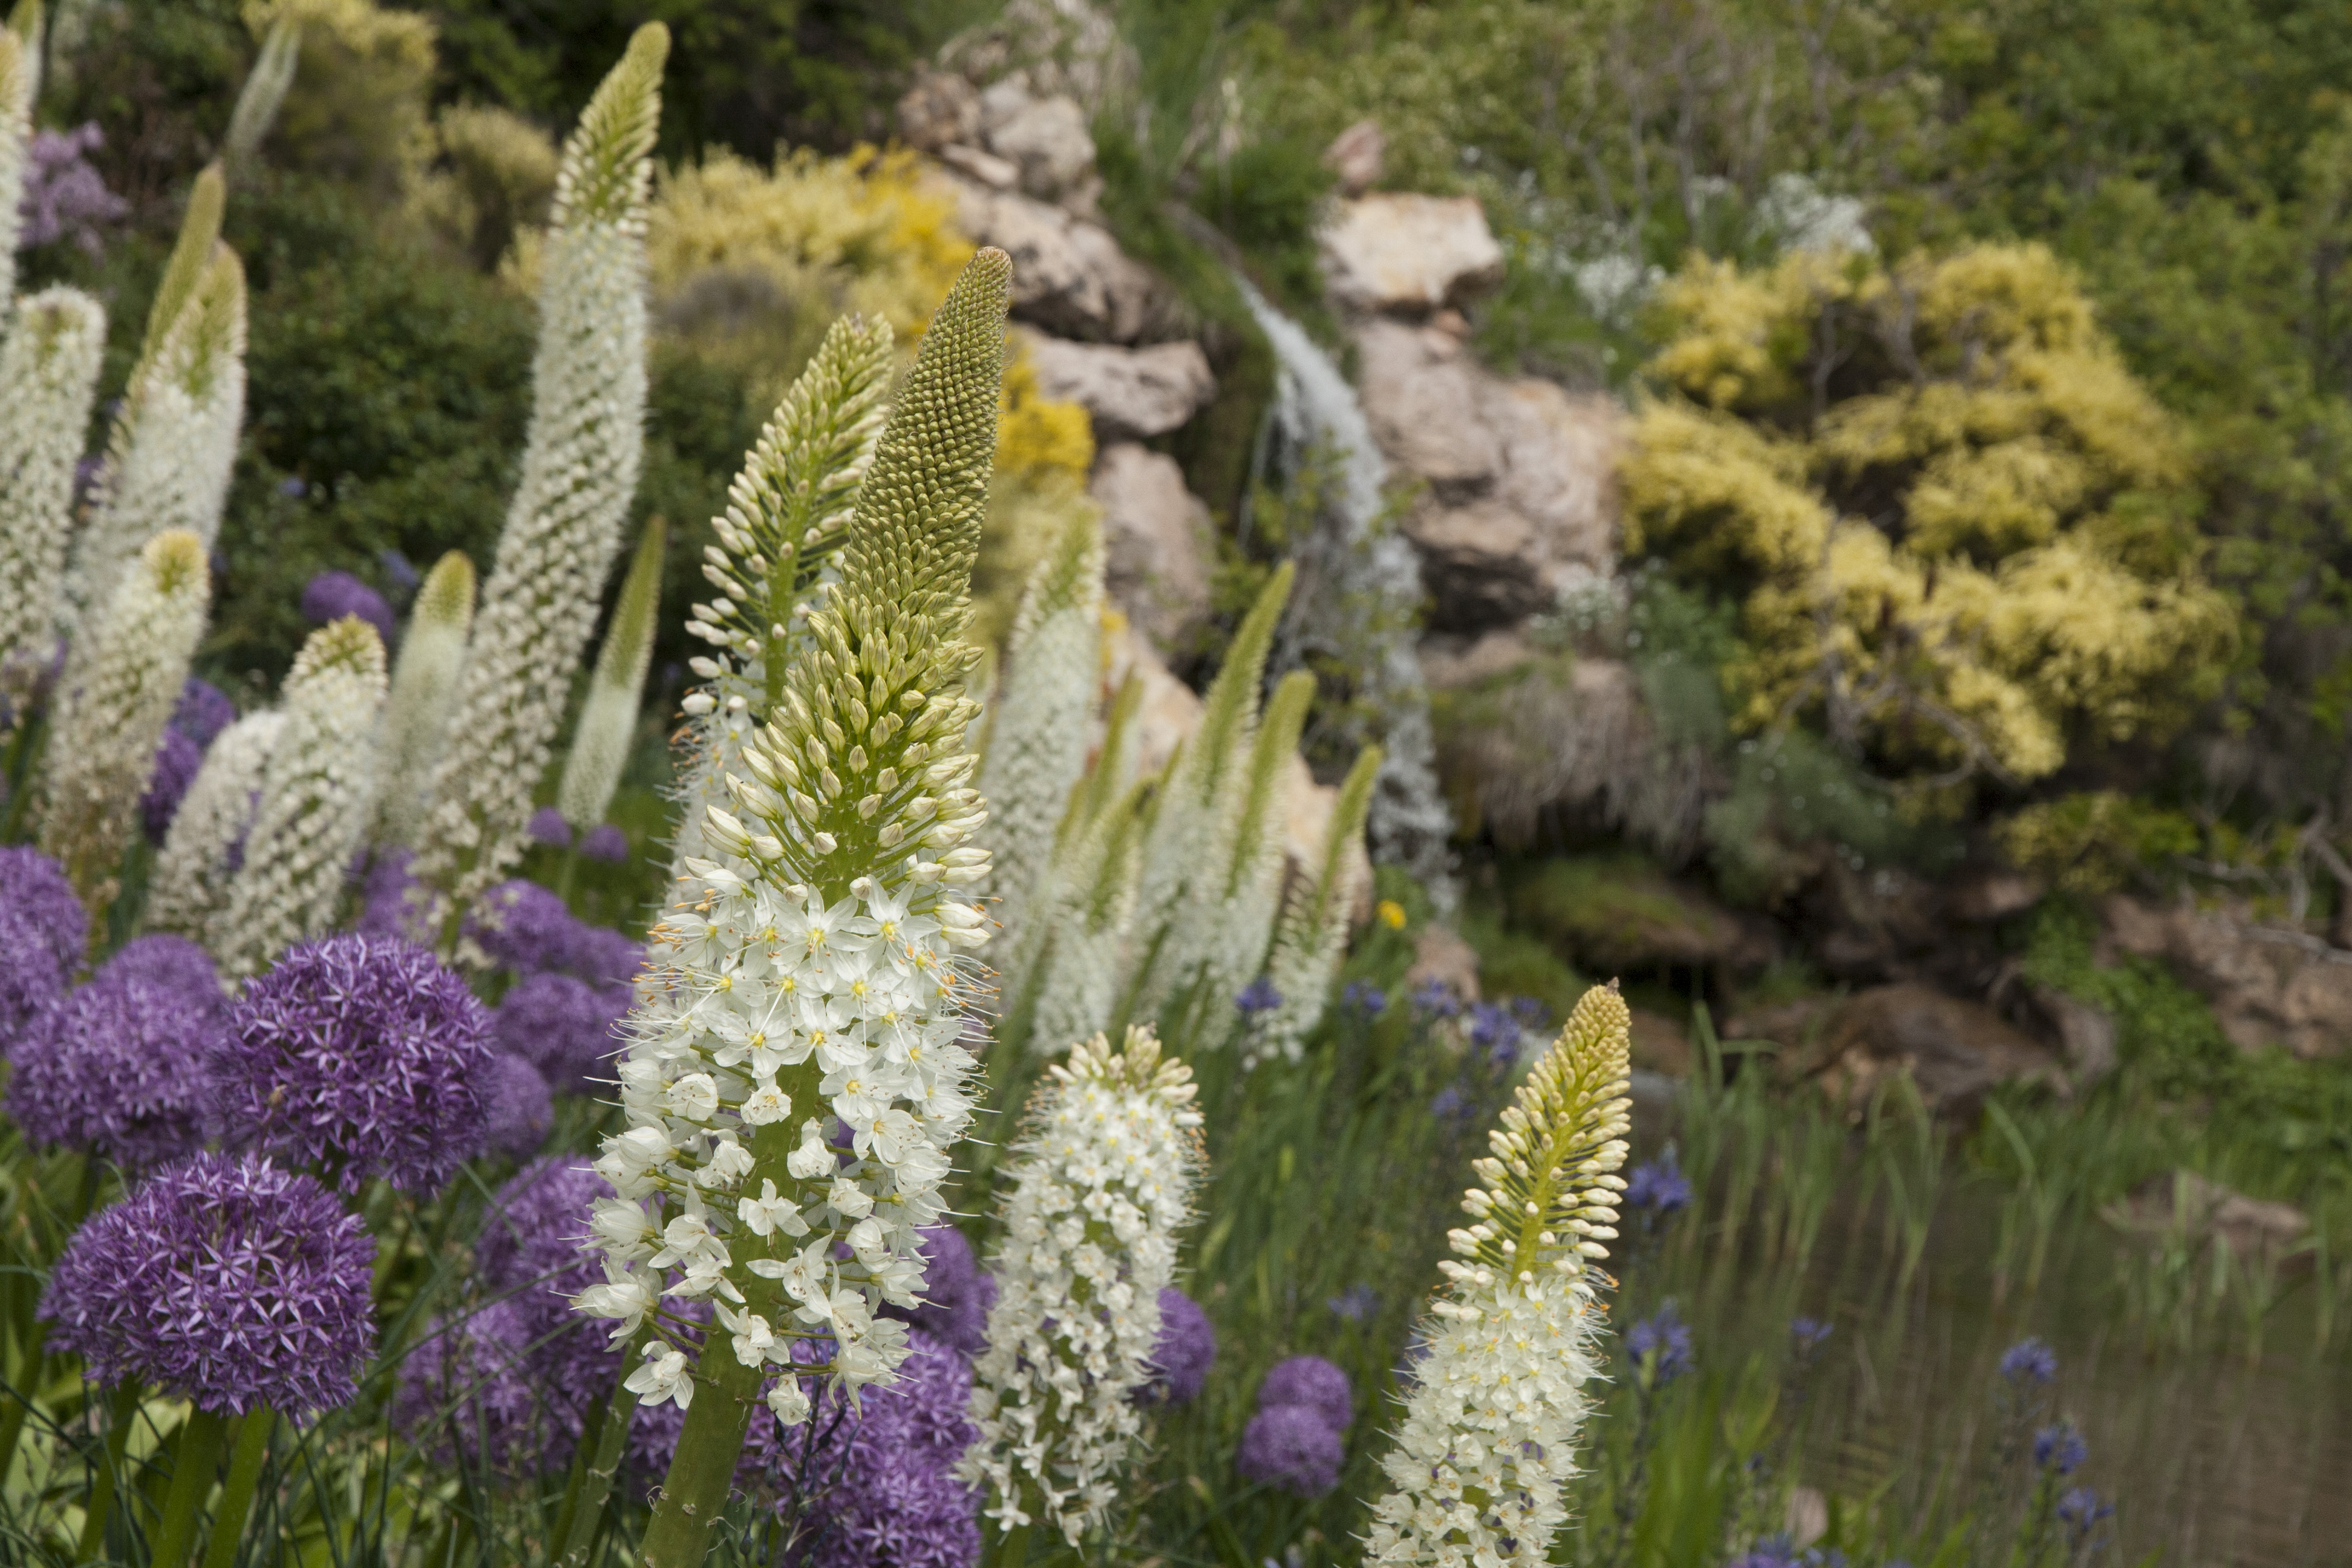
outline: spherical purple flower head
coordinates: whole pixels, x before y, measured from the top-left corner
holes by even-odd
[[[1343,1005],[1360,1014],[1367,1019],[1377,1018],[1386,1010],[1388,997],[1381,988],[1360,980],[1349,982],[1341,990],[1341,999]]]
[[[6,1099],[7,1110],[34,1145],[80,1148],[131,1169],[150,1169],[194,1153],[205,1142],[205,1076],[211,1059],[229,1046],[228,1005],[200,952],[191,965],[168,937],[142,939],[101,969],[92,981],[44,1010],[26,1029],[16,1046]]]
[[[595,985],[627,989],[645,965],[645,946],[616,929],[583,924],[576,927],[570,961],[570,972]]]
[[[581,837],[577,851],[584,858],[601,862],[618,864],[626,860],[629,854],[629,845],[626,834],[618,826],[610,823],[598,826]]]
[[[362,911],[354,928],[362,935],[383,938],[395,938],[423,944],[430,935],[422,923],[424,906],[410,896],[418,884],[408,871],[413,853],[404,847],[380,850],[368,868],[361,889]]]
[[[1219,1348],[1213,1326],[1201,1306],[1178,1288],[1165,1286],[1160,1293],[1160,1325],[1150,1363],[1150,1379],[1138,1392],[1139,1402],[1183,1405],[1199,1396]]]
[[[571,970],[583,927],[555,892],[528,879],[514,879],[491,888],[466,917],[465,931],[498,964],[524,974]]]
[[[532,1063],[509,1053],[492,1052],[484,1064],[480,1091],[484,1114],[484,1145],[492,1152],[515,1161],[527,1160],[538,1152],[553,1125],[552,1095],[546,1079]]]
[[[1456,1016],[1461,1010],[1461,1000],[1452,984],[1441,977],[1432,976],[1412,989],[1410,999],[1416,1011],[1429,1017],[1445,1019]]]
[[[1636,1368],[1654,1388],[1662,1388],[1692,1367],[1693,1359],[1691,1329],[1680,1320],[1671,1300],[1652,1316],[1636,1323],[1625,1333],[1626,1349]]]
[[[2033,1440],[2033,1459],[2038,1468],[2053,1470],[2060,1476],[2069,1475],[2087,1459],[2087,1442],[2071,1424],[2063,1421],[2038,1430]]]
[[[37,131],[30,141],[19,206],[22,222],[20,244],[27,249],[69,237],[93,258],[103,253],[103,228],[121,219],[130,210],[125,199],[107,188],[98,169],[89,162],[88,154],[102,146],[105,137],[95,121],[68,131]]]
[[[1283,998],[1267,976],[1261,975],[1250,983],[1236,997],[1235,1005],[1245,1020],[1281,1007]]]
[[[1999,1364],[2000,1374],[2013,1384],[2028,1382],[2042,1384],[2051,1383],[2056,1375],[2058,1364],[2054,1350],[2038,1337],[2029,1337],[2011,1346],[2003,1354]]]
[[[968,1239],[953,1226],[941,1224],[921,1229],[919,1246],[926,1264],[921,1305],[909,1309],[886,1304],[878,1310],[882,1315],[898,1318],[934,1337],[965,1356],[976,1356],[986,1348],[986,1319],[996,1294],[996,1280],[981,1268]]]
[[[87,947],[88,916],[68,880],[55,861],[30,847],[0,847],[0,1047],[7,1044],[37,1010],[63,994]]]
[[[177,729],[167,728],[155,753],[151,781],[140,802],[142,826],[149,843],[160,847],[204,759],[204,749],[199,742]]]
[[[217,736],[238,718],[234,702],[215,685],[193,676],[185,680],[169,725],[205,748]]]
[[[1236,1470],[1248,1481],[1271,1486],[1306,1500],[1326,1495],[1336,1488],[1345,1456],[1341,1434],[1330,1426],[1317,1411],[1302,1405],[1287,1405],[1261,1408],[1246,1426],[1235,1456]]]
[[[306,619],[321,626],[348,616],[356,616],[375,628],[388,647],[393,642],[395,622],[388,605],[377,592],[348,572],[331,570],[315,574],[304,587],[299,606]]]
[[[1654,1160],[1638,1165],[1630,1175],[1623,1196],[1623,1205],[1655,1219],[1664,1219],[1689,1205],[1694,1196],[1690,1182],[1679,1170],[1674,1152],[1670,1148]]]
[[[259,1157],[202,1153],[149,1177],[130,1197],[89,1219],[73,1237],[51,1275],[40,1314],[54,1325],[54,1348],[81,1356],[90,1378],[110,1386],[131,1379],[188,1397],[203,1409],[239,1413],[261,1405],[295,1416],[349,1403],[374,1341],[371,1290],[374,1244],[360,1221],[318,1182]]]
[[[1336,1432],[1344,1435],[1353,1417],[1350,1383],[1345,1372],[1329,1361],[1311,1354],[1287,1358],[1269,1370],[1261,1383],[1256,1402],[1261,1410],[1289,1405],[1312,1411]]]
[[[535,1378],[531,1363],[538,1325],[513,1302],[498,1300],[460,1320],[436,1319],[422,1340],[404,1355],[390,1412],[394,1429],[444,1465],[457,1462],[509,1478],[547,1473],[569,1465],[582,1426],[583,1407]]]
[[[296,948],[248,984],[235,1008],[234,1040],[215,1059],[210,1088],[214,1110],[227,1138],[327,1172],[346,1193],[380,1175],[406,1191],[433,1192],[483,1147],[488,1016],[463,981],[419,947],[394,940],[341,934]]]
[[[587,1093],[614,1078],[613,1058],[625,1046],[613,1032],[630,1006],[629,993],[619,987],[595,987],[568,974],[544,973],[529,975],[507,993],[493,1013],[492,1028],[500,1051],[534,1066],[553,1091],[572,1094]]]
[[[559,809],[553,806],[545,806],[535,812],[527,824],[527,835],[536,843],[556,848],[569,847],[572,840],[572,832],[570,825]]]
[[[561,1154],[545,1157],[522,1169],[495,1193],[476,1243],[476,1269],[484,1288],[500,1293],[518,1290],[531,1298],[544,1297],[569,1310],[566,1299],[602,1278],[593,1255],[583,1250],[590,1237],[593,1205],[614,1195],[611,1185],[576,1155]]]

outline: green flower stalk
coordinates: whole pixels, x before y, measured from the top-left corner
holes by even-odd
[[[641,467],[646,382],[646,215],[668,32],[657,22],[637,29],[624,58],[600,85],[563,151],[545,255],[532,410],[521,475],[481,601],[413,871],[442,903],[436,921],[452,948],[462,911],[520,858],[535,788],[545,770],[583,653],[591,637]]]
[[[583,830],[603,823],[635,739],[656,632],[666,529],[658,518],[648,525],[621,593],[594,669],[558,790],[557,806],[568,822]]]
[[[383,744],[383,780],[375,837],[380,844],[407,846],[415,844],[428,810],[428,794],[443,747],[451,706],[465,661],[475,602],[476,573],[470,559],[461,551],[447,552],[427,574],[418,591],[392,676]]]
[[[19,7],[5,27],[0,27],[0,324],[5,323],[15,299],[16,254],[20,239],[22,219],[20,206],[33,128],[32,116],[38,95],[41,47],[40,6],[35,4]]]
[[[1266,966],[1267,976],[1280,1000],[1255,1028],[1248,1043],[1249,1066],[1278,1056],[1292,1062],[1299,1059],[1305,1039],[1321,1019],[1346,950],[1352,911],[1362,894],[1370,863],[1358,854],[1382,759],[1379,747],[1362,751],[1340,787],[1320,846],[1312,876],[1296,879],[1285,897]]]
[[[1099,525],[1089,511],[1072,520],[1035,569],[1025,589],[1008,642],[1009,671],[992,721],[980,782],[984,797],[992,803],[989,841],[1002,942],[1018,952],[1025,921],[1047,885],[1058,823],[1086,766],[1101,657],[1105,557]]]
[[[1160,1293],[1170,1283],[1203,1161],[1191,1068],[1162,1055],[1150,1029],[1132,1026],[1117,1052],[1101,1034],[1076,1044],[1034,1101],[1014,1152],[1003,1242],[992,1265],[1001,1291],[988,1316],[988,1349],[975,1361],[972,1415],[981,1435],[961,1461],[959,1474],[988,1490],[986,1511],[1004,1536],[997,1562],[1021,1563],[1030,1528],[1050,1525],[1073,1547],[1106,1521],[1142,1421],[1131,1395],[1145,1381],[1160,1325]]]
[[[207,550],[193,532],[172,530],[150,540],[95,620],[74,643],[59,682],[51,740],[44,754],[45,784],[41,847],[61,865],[94,913],[110,904],[116,887],[113,875],[137,817],[137,804],[151,781],[155,753],[184,684],[208,612],[210,580]]]
[[[705,576],[719,592],[710,602],[694,604],[687,629],[715,650],[689,662],[702,684],[683,703],[688,718],[672,874],[686,877],[685,860],[708,857],[704,830],[709,807],[727,804],[720,780],[742,772],[741,758],[748,735],[780,699],[814,586],[835,578],[854,504],[883,429],[894,338],[887,322],[851,316],[835,321],[812,360],[782,398],[730,488],[727,510],[712,521],[718,543],[706,548]]]
[[[1030,1052],[1048,1056],[1108,1027],[1119,999],[1125,946],[1135,912],[1149,787],[1134,781],[1137,721],[1143,690],[1139,678],[1130,673],[1114,699],[1094,765],[1072,794],[1057,834],[1047,874],[1013,962],[1007,965],[1003,989],[1008,1025],[1024,1032]]]
[[[240,848],[249,839],[270,758],[287,722],[282,712],[265,710],[241,718],[215,738],[173,819],[152,874],[143,918],[149,930],[172,932],[205,944],[214,940],[227,909]]]
[[[280,689],[284,723],[263,773],[261,796],[239,868],[229,885],[226,911],[209,942],[225,976],[247,977],[267,968],[285,949],[329,929],[374,806],[379,726],[386,690],[384,648],[373,626],[347,616],[311,634]]]
[[[140,359],[133,367],[91,495],[89,522],[79,542],[68,585],[68,610],[78,615],[103,603],[126,565],[158,531],[185,529],[209,550],[221,522],[244,405],[247,297],[243,270],[236,254],[216,240],[226,195],[217,165],[200,174],[150,315]]]
[[[1551,1541],[1565,1519],[1564,1484],[1576,1473],[1575,1448],[1590,1405],[1581,1388],[1603,1372],[1598,1342],[1606,1309],[1597,1297],[1594,1267],[1614,1237],[1627,1129],[1630,1014],[1612,984],[1586,993],[1490,1136],[1491,1155],[1473,1164],[1485,1186],[1468,1191],[1464,1206],[1476,1223],[1448,1234],[1456,1258],[1439,1264],[1447,1280],[1422,1330],[1430,1352],[1418,1363],[1395,1448],[1383,1462],[1392,1488],[1375,1508],[1365,1560],[1380,1564],[1535,1568],[1548,1561]]]
[[[230,172],[242,172],[253,163],[295,79],[299,63],[301,25],[297,14],[289,8],[273,23],[240,92],[223,144],[223,161]]]
[[[973,1058],[961,1042],[976,980],[957,952],[986,941],[983,916],[960,891],[987,875],[987,852],[970,843],[983,819],[966,739],[976,708],[960,693],[974,655],[961,639],[995,437],[1011,265],[1002,250],[981,250],[934,317],[861,487],[835,583],[814,605],[770,718],[751,733],[703,826],[711,855],[687,862],[698,897],[652,932],[657,972],[643,989],[620,1079],[628,1128],[607,1141],[597,1167],[619,1194],[594,1216],[608,1279],[579,1298],[582,1310],[617,1321],[616,1338],[656,1324],[646,1362],[625,1382],[642,1400],[688,1407],[675,1458],[639,1553],[645,1568],[691,1568],[701,1562],[770,1368],[790,1366],[793,1341],[831,1341],[832,1358],[810,1372],[849,1390],[891,1380],[908,1351],[903,1326],[874,1310],[917,1300],[923,1278],[919,1230],[940,1215],[950,1152],[971,1121]],[[664,1298],[710,1299],[719,1327],[698,1351],[677,1340]],[[811,1404],[796,1374],[775,1384],[764,1402],[787,1425],[807,1420]]]
[[[103,353],[106,317],[98,300],[78,290],[60,287],[43,290],[22,300],[0,346],[0,700],[20,709],[36,672],[53,657],[58,595],[71,526],[72,489]]]

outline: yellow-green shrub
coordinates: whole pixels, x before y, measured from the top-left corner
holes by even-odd
[[[2075,741],[2116,742],[2158,733],[2180,720],[2221,666],[2235,634],[2230,606],[2198,574],[2189,465],[2178,430],[2123,365],[2069,272],[2040,246],[1988,247],[1885,267],[1868,258],[1797,254],[1761,272],[1696,258],[1659,295],[1666,341],[1648,367],[1653,387],[1624,467],[1628,552],[1661,555],[1679,575],[1738,600],[1743,648],[1729,673],[1739,726],[1753,731],[1804,720],[1862,749],[1879,771],[1911,781],[1985,772],[2021,782],[2054,773]]]
[[[275,122],[269,144],[271,162],[358,184],[384,197],[400,195],[422,174],[435,149],[428,100],[436,65],[436,27],[428,17],[412,11],[382,8],[367,0],[247,0],[243,19],[258,40],[281,16],[292,15],[302,23],[298,71]]]

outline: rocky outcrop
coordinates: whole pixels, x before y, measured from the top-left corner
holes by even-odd
[[[1031,333],[1024,335],[1028,359],[1036,374],[1040,392],[1048,398],[1076,403],[1087,409],[1097,443],[1131,441],[1166,434],[1181,426],[1215,396],[1216,386],[1206,356],[1197,342],[1181,340],[1133,350],[1111,344],[1078,342]]]
[[[2241,1048],[2252,1050],[2277,1045],[2304,1058],[2339,1055],[2352,1045],[2352,955],[2305,931],[2259,921],[2235,903],[2201,908],[2184,902],[2163,907],[2117,894],[2103,905],[2102,938],[2114,950],[2167,961],[2186,983],[2207,998],[2222,1030]]]
[[[1502,282],[1506,258],[1475,198],[1381,193],[1339,202],[1318,237],[1329,296],[1342,308],[1364,312],[1425,312],[1465,303]]]
[[[1013,310],[1014,318],[1063,338],[1132,344],[1166,334],[1181,314],[1173,290],[1148,267],[1128,256],[1106,229],[1060,207],[1014,191],[994,189],[965,175],[945,175],[956,198],[959,226],[975,241],[1004,249],[1013,260]]]
[[[1210,608],[1210,564],[1214,528],[1206,507],[1185,488],[1181,469],[1173,459],[1135,443],[1120,442],[1101,448],[1089,489],[1102,511],[1107,559],[1106,587],[1134,626],[1156,648],[1172,653],[1182,649],[1206,618]]]
[[[1895,1074],[1908,1074],[1927,1105],[1938,1114],[1971,1115],[1990,1088],[2011,1079],[2042,1083],[2064,1090],[2070,1087],[2053,1055],[1986,1006],[1913,983],[1873,987],[1843,999],[1817,998],[1756,1010],[1731,1018],[1723,1027],[1726,1039],[1768,1039],[1780,1047],[1776,1074],[1787,1081],[1814,1080],[1848,1109],[1861,1110]]]
[[[2291,1204],[2252,1198],[2191,1171],[2179,1170],[2152,1176],[2103,1211],[2103,1217],[2117,1228],[2158,1246],[2171,1243],[2185,1246],[2195,1257],[2207,1253],[2217,1242],[2227,1247],[2231,1258],[2268,1268],[2292,1264],[2307,1269],[2312,1258],[2303,1244],[2311,1230],[2309,1216]]]

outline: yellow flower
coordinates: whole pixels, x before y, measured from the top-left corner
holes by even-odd
[[[1405,910],[1400,903],[1391,900],[1382,900],[1376,906],[1376,915],[1380,921],[1392,931],[1404,929],[1407,918]]]

